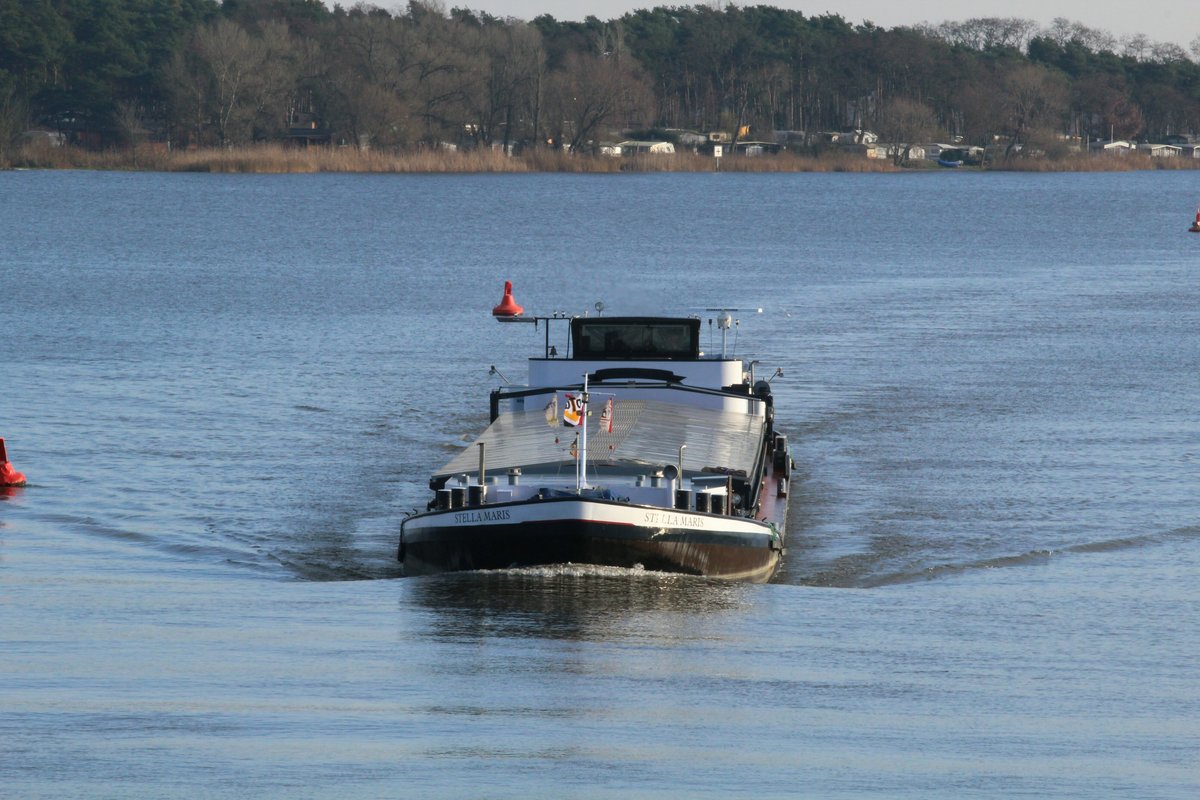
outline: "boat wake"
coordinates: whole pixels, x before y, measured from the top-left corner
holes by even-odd
[[[1167,531],[1136,536],[1120,537],[1053,548],[1037,548],[1018,554],[993,556],[979,559],[874,572],[877,562],[871,554],[857,554],[839,559],[828,569],[799,579],[795,582],[806,585],[846,588],[870,588],[942,579],[977,571],[1043,565],[1056,558],[1159,546],[1178,541],[1200,538],[1200,526],[1188,526]]]
[[[630,568],[601,565],[567,563],[561,564],[536,566],[514,567],[498,570],[479,570],[483,574],[495,574],[536,578],[623,578],[628,579],[649,578],[653,580],[670,580],[681,579],[686,580],[691,576],[682,576],[678,574],[645,569],[641,564]]]

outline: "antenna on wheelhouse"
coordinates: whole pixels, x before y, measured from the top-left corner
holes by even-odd
[[[740,322],[732,317],[733,312],[762,314],[764,310],[760,307],[750,308],[720,307],[702,309],[706,312],[716,312],[717,327],[721,332],[721,359],[727,358],[728,352],[728,332],[732,326],[735,331],[735,348],[737,328]],[[712,322],[710,318],[710,327]]]

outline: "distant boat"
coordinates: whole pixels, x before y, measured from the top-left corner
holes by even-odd
[[[960,167],[963,165],[963,161],[959,160],[949,160],[940,158],[936,161],[941,167],[954,168]]]

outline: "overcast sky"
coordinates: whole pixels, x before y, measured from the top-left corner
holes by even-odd
[[[1134,2],[1098,2],[1094,0],[976,0],[966,3],[956,0],[795,0],[757,1],[737,3],[742,6],[765,5],[797,10],[810,17],[828,13],[838,14],[853,24],[869,21],[886,28],[925,22],[935,23],[978,17],[1014,17],[1034,20],[1047,27],[1055,17],[1063,17],[1090,27],[1106,30],[1118,37],[1142,33],[1155,42],[1171,42],[1187,48],[1200,33],[1200,18],[1193,0],[1174,0],[1146,5]],[[662,6],[689,6],[703,3],[689,2],[633,2],[629,0],[442,0],[447,8],[464,7],[498,16],[528,20],[547,13],[561,21],[579,21],[590,14],[608,20],[632,10]],[[375,5],[402,9],[408,4],[400,0],[375,0]],[[341,1],[345,7],[354,2]]]

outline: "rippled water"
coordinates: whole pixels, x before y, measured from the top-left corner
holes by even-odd
[[[1197,629],[1200,522],[1200,238],[1186,233],[1199,189],[1189,173],[1095,175],[193,176],[0,172],[0,434],[31,485],[0,496],[0,780],[12,797],[331,796],[494,797],[1194,797],[1200,790],[1200,633]],[[393,561],[399,518],[426,500],[425,476],[485,423],[489,365],[515,379],[542,336],[486,319],[507,278],[528,310],[663,312],[729,302],[766,309],[741,318],[737,351],[786,373],[773,384],[798,460],[787,562],[772,585],[744,586],[649,574],[566,568],[402,580]]]

